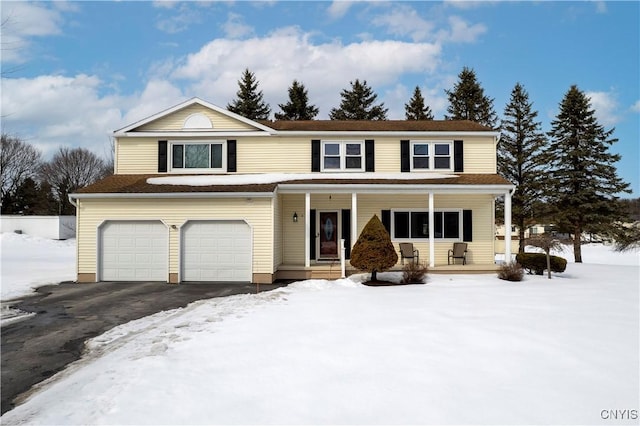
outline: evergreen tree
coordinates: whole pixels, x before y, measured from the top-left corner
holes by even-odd
[[[351,257],[350,261],[351,265],[361,270],[371,272],[371,281],[377,281],[377,272],[382,272],[394,266],[397,262],[398,256],[389,235],[384,226],[378,217],[374,215],[363,229],[351,252]]]
[[[612,137],[614,129],[606,130],[598,123],[589,98],[573,84],[565,95],[561,103],[559,112],[548,134],[551,140],[547,153],[550,169],[547,193],[555,223],[572,234],[574,250],[575,262],[582,263],[581,240],[583,232],[600,232],[610,230],[616,222],[626,221],[626,215],[615,195],[624,192],[630,192],[629,187],[617,174],[615,163],[620,160],[620,155],[609,153],[609,147],[618,140]]]
[[[409,102],[410,103],[405,104],[405,116],[406,120],[433,120],[434,118],[431,109],[427,104],[425,107],[425,101],[422,95],[420,88],[416,86],[412,97]]]
[[[231,103],[227,105],[227,109],[232,112],[252,120],[268,120],[271,111],[270,107],[264,102],[262,91],[258,91],[258,87],[259,83],[256,79],[255,75],[247,69],[245,69],[241,78],[238,82],[239,89],[236,94],[237,98]]]
[[[501,123],[501,136],[498,148],[498,171],[501,176],[517,185],[512,201],[512,213],[513,223],[519,227],[519,252],[525,252],[525,228],[531,220],[535,220],[536,203],[540,200],[543,191],[544,177],[543,170],[546,162],[543,151],[547,142],[540,123],[535,121],[539,112],[533,110],[528,94],[521,84],[517,83],[512,91],[510,101],[506,106],[504,112],[504,117]]]
[[[366,79],[361,83],[357,78],[354,82],[350,82],[351,86],[351,90],[343,89],[341,93],[342,100],[339,108],[335,108],[331,109],[329,116],[331,120],[386,120],[388,108],[384,108],[384,102],[374,106],[377,96],[367,84]]]
[[[497,121],[497,117],[493,107],[493,99],[484,95],[484,91],[478,82],[474,70],[466,67],[465,66],[458,76],[459,80],[454,86],[453,90],[445,90],[450,104],[447,109],[449,115],[445,115],[445,119],[450,120],[470,120],[482,124],[491,128],[495,128]]]
[[[308,105],[308,94],[304,85],[296,80],[294,80],[291,87],[288,89],[289,101],[285,104],[279,104],[282,113],[276,113],[274,117],[278,120],[313,120],[320,110],[313,105]]]

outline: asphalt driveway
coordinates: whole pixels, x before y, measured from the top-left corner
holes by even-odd
[[[207,283],[172,285],[161,283],[122,283],[103,283],[86,284],[65,283],[40,287],[35,295],[10,304],[13,308],[37,314],[25,320],[7,324],[1,328],[1,410],[3,414],[14,407],[14,399],[22,393],[61,370],[68,364],[80,358],[86,340],[96,336],[118,325],[162,311],[182,307],[196,300],[266,291],[286,285],[277,283],[268,285]]]

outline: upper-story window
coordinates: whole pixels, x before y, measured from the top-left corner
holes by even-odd
[[[207,172],[218,171],[222,172],[226,171],[226,141],[198,141],[196,142],[171,142],[171,157],[170,162],[172,171],[187,172]]]
[[[322,141],[322,171],[330,172],[333,171],[364,171],[364,141]]]
[[[431,170],[452,171],[452,163],[453,141],[411,141],[411,170],[416,171],[427,171]]]

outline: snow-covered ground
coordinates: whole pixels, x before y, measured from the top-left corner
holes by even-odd
[[[1,417],[2,424],[516,424],[637,424],[639,412],[639,253],[612,253],[604,246],[584,246],[585,264],[569,264],[565,273],[547,276],[527,276],[519,283],[498,280],[495,275],[429,275],[426,286],[368,287],[359,283],[364,276],[335,281],[303,281],[272,292],[207,300],[125,324],[89,341],[86,356],[42,385],[26,402]]]

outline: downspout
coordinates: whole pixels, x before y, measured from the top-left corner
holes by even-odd
[[[68,198],[69,202],[73,205],[76,210],[75,220],[76,224],[75,228],[76,240],[76,269],[76,278],[75,282],[78,283],[79,271],[79,261],[78,263],[79,255],[79,247],[78,240],[77,235],[78,237],[79,221],[79,209],[77,203],[72,196],[72,194],[68,194]]]

